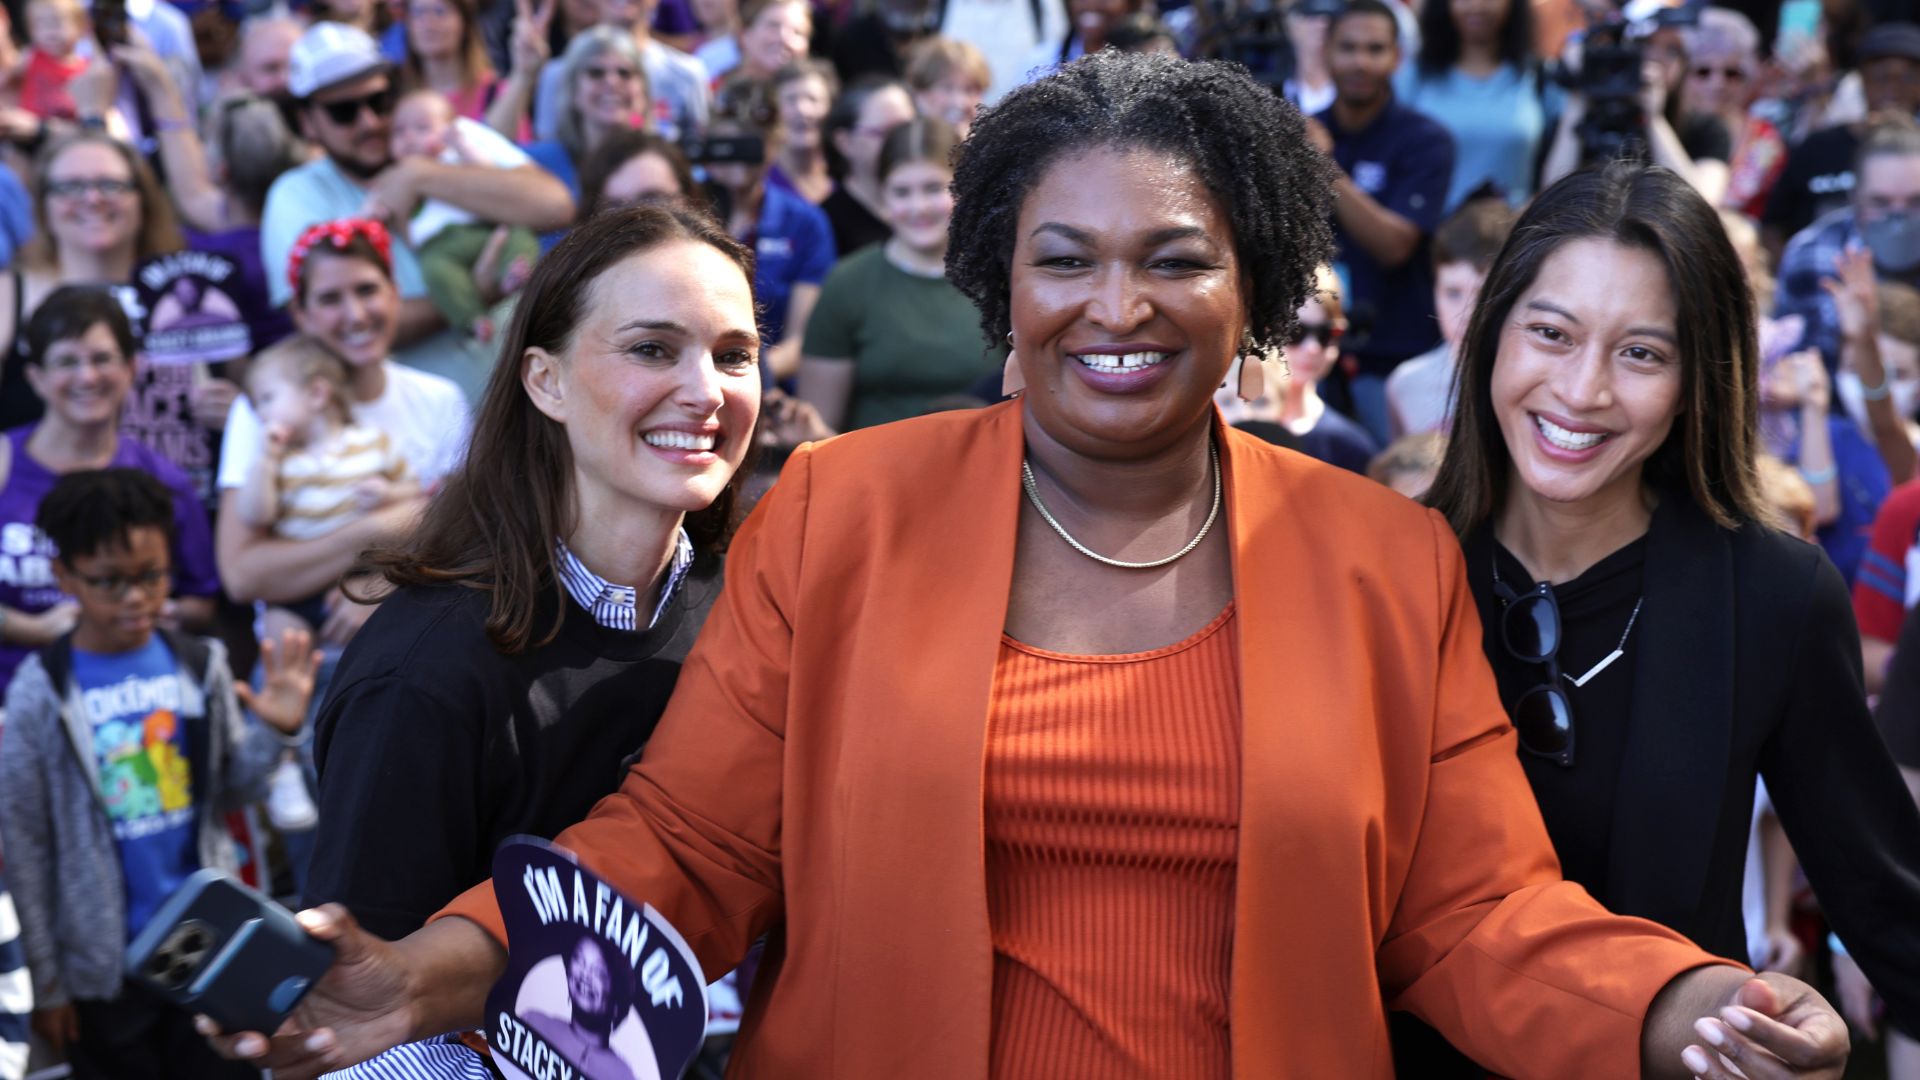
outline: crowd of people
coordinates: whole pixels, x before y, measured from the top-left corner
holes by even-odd
[[[292,0],[7,0],[0,26],[0,1080],[63,1061],[75,1077],[494,1076],[476,1012],[505,941],[487,883],[494,848],[515,834],[553,837],[675,922],[717,982],[704,1068],[756,1075],[1311,1076],[1837,1076],[1848,1055],[1920,1080],[1920,180],[1920,25],[1865,0],[1612,5],[1611,0],[1291,0],[1279,7],[1161,0]],[[120,956],[173,888],[206,866],[323,910],[306,924],[347,958],[283,1033],[217,1033],[120,974]]]

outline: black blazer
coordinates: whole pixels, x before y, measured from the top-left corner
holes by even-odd
[[[1845,582],[1819,548],[1755,524],[1733,531],[1718,526],[1685,494],[1668,493],[1656,510],[1648,537],[1627,748],[1614,802],[1591,810],[1612,815],[1608,880],[1595,894],[1610,910],[1660,921],[1721,956],[1746,959],[1741,897],[1756,775],[1764,777],[1773,803],[1826,916],[1905,1031],[1920,1035],[1920,818],[1866,706],[1858,635]],[[1491,586],[1491,530],[1483,527],[1468,543],[1468,576],[1485,625],[1497,627],[1500,604]]]

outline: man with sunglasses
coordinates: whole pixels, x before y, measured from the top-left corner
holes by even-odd
[[[387,213],[396,236],[404,235],[404,222],[424,199],[439,199],[489,222],[544,231],[570,225],[576,207],[565,186],[504,139],[476,149],[476,157],[489,161],[515,157],[520,163],[511,167],[451,164],[428,160],[393,161],[390,143],[390,122],[398,78],[367,33],[344,24],[321,22],[304,31],[290,55],[288,89],[295,100],[302,134],[323,152],[321,157],[282,175],[269,190],[261,230],[262,254],[275,305],[286,305],[292,294],[285,270],[294,241],[313,224],[363,215],[370,198]],[[397,243],[392,251],[395,282],[401,296],[397,361],[453,379],[474,396],[492,360],[450,331],[429,298],[415,253]]]
[[[1309,136],[1337,167],[1333,221],[1338,260],[1345,273],[1352,333],[1345,342],[1347,385],[1328,384],[1329,398],[1361,422],[1379,444],[1391,438],[1384,380],[1400,362],[1431,349],[1438,340],[1432,303],[1433,277],[1425,251],[1443,212],[1454,166],[1455,146],[1451,134],[1434,120],[1395,101],[1392,78],[1402,59],[1395,15],[1381,0],[1354,0],[1330,21],[1325,54],[1335,86],[1335,104],[1309,121]]]

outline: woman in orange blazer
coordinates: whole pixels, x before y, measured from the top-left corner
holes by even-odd
[[[1833,1011],[1803,984],[1726,965],[1656,924],[1613,916],[1560,876],[1487,669],[1461,557],[1444,520],[1368,482],[1223,428],[1210,399],[1245,337],[1257,348],[1283,336],[1326,247],[1327,174],[1297,115],[1235,68],[1108,53],[1078,61],[984,114],[959,161],[951,272],[994,332],[1010,328],[1025,397],[1005,406],[872,428],[800,450],[731,548],[728,582],[648,748],[620,790],[557,840],[620,889],[666,914],[710,970],[725,970],[763,933],[772,938],[729,1071],[741,1077],[947,1078],[1109,1076],[1364,1078],[1392,1076],[1385,1010],[1410,1009],[1507,1076],[1726,1076],[1703,1050],[1709,1041],[1759,1077],[1839,1075],[1847,1039]],[[336,941],[342,960],[276,1038],[244,1033],[220,1044],[294,1078],[361,1059],[401,1039],[475,1024],[504,961],[498,908],[483,884],[402,943],[374,941],[338,909],[305,914],[310,931]],[[1073,703],[1014,736],[1012,671],[1037,662],[1067,686],[1133,665],[1205,655],[1228,659],[1191,693]],[[1137,858],[1136,838],[1224,841],[1225,860],[1154,864],[1124,897],[1077,884],[1020,892],[1024,868],[1006,838],[1022,827],[1061,848],[1056,881]],[[1230,728],[1222,740],[1169,738],[1148,756],[1124,759],[1134,734],[1092,727],[1115,716],[1149,734],[1171,714],[1211,723],[1223,712]],[[1012,763],[1070,795],[1019,804]],[[1099,812],[1174,791],[1192,804],[1102,819]],[[1191,760],[1191,772],[1158,772],[1158,754]]]

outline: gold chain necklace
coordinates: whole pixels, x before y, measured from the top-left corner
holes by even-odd
[[[1022,461],[1022,483],[1026,496],[1044,520],[1065,542],[1082,555],[1101,563],[1122,569],[1150,569],[1165,566],[1192,552],[1205,538],[1216,520],[1223,501],[1223,485],[1217,447],[1210,442],[1210,455],[1213,477],[1213,499],[1209,514],[1197,534],[1180,550],[1162,559],[1144,562],[1132,562],[1114,559],[1096,553],[1073,537],[1049,511],[1042,501],[1034,474],[1027,460]]]

